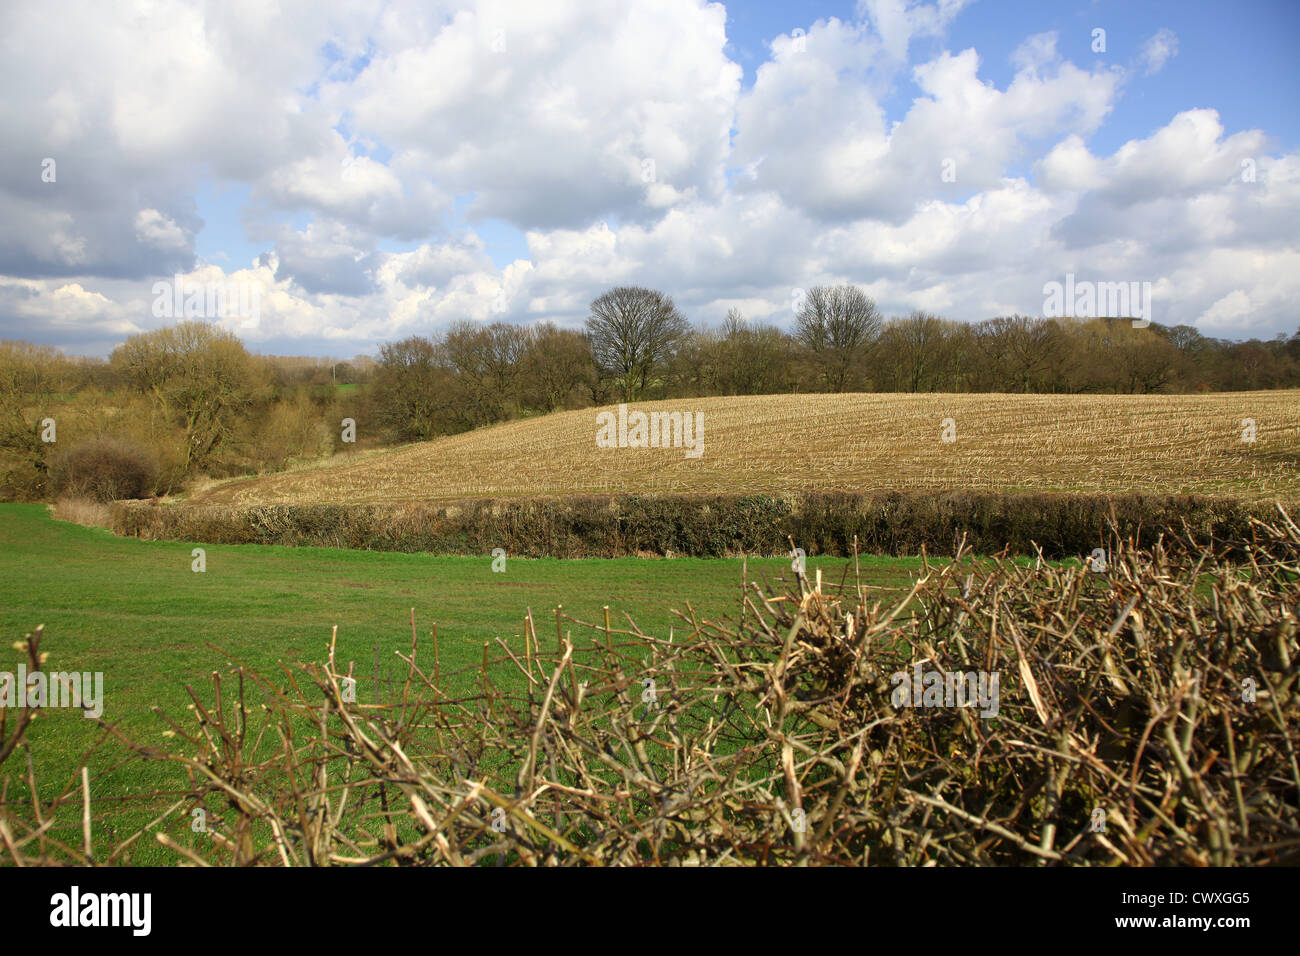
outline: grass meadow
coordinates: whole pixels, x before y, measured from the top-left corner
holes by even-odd
[[[205,545],[206,571],[192,571],[194,544],[117,538],[106,531],[53,520],[44,504],[0,504],[0,623],[3,627],[0,670],[15,672],[21,656],[11,645],[42,623],[48,670],[104,672],[103,718],[135,741],[162,746],[167,725],[151,712],[154,706],[177,718],[191,704],[184,685],[209,694],[211,672],[230,670],[224,653],[265,674],[277,672],[279,662],[324,661],[332,626],[338,625],[338,659],[356,662],[359,700],[371,703],[376,646],[381,681],[403,674],[394,652],[410,652],[410,610],[414,608],[421,641],[418,661],[431,664],[430,629],[436,624],[441,672],[449,694],[471,689],[485,642],[499,638],[520,650],[523,618],[531,606],[539,634],[554,634],[554,607],[582,621],[601,622],[607,604],[616,629],[630,616],[643,631],[664,634],[688,604],[700,619],[734,616],[743,569],[740,559],[673,559],[507,560],[504,573],[493,572],[491,557],[440,556],[310,548]],[[95,750],[104,733],[79,711],[46,708],[29,730],[35,773],[43,796],[52,797],[74,783],[78,759],[90,752],[91,793],[103,846],[117,841],[149,821],[162,806],[145,795],[182,784],[165,778],[161,763],[134,761],[121,767],[125,749],[111,738]],[[911,583],[920,559],[862,557],[861,579],[886,599]],[[789,558],[749,560],[749,578],[775,581],[790,572]],[[828,580],[851,572],[851,561],[808,558],[809,574],[819,569]],[[175,856],[145,840],[132,862],[175,863]],[[24,788],[26,761],[20,754],[3,767],[9,788]]]

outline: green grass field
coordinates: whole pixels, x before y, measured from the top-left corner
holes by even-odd
[[[616,629],[631,616],[643,631],[665,635],[689,602],[699,618],[718,620],[736,613],[742,570],[740,559],[507,560],[504,573],[492,572],[492,557],[433,556],[310,548],[206,545],[206,571],[192,571],[194,543],[146,542],[50,519],[45,505],[0,505],[1,670],[15,672],[22,655],[10,645],[43,623],[47,669],[104,672],[104,719],[137,741],[162,746],[165,724],[150,712],[155,705],[177,720],[187,720],[185,683],[210,696],[210,674],[230,669],[217,647],[265,674],[278,672],[277,662],[324,661],[332,626],[339,625],[338,658],[357,665],[359,700],[374,700],[373,661],[378,646],[381,679],[402,674],[395,651],[410,652],[410,608],[415,608],[421,664],[432,664],[428,630],[436,623],[443,674],[479,664],[484,642],[500,637],[522,651],[522,620],[531,606],[540,636],[554,635],[554,607],[583,621],[600,622],[607,604]],[[171,785],[160,764],[135,761],[120,767],[125,750],[113,740],[90,756],[92,802],[97,809],[120,804],[97,829],[97,845],[109,846],[148,821],[147,809],[162,806],[148,794]],[[52,797],[68,785],[81,758],[103,733],[78,711],[47,708],[28,732],[42,796]],[[862,582],[878,588],[906,588],[920,559],[863,557]],[[775,581],[791,572],[788,558],[749,560],[750,579]],[[835,581],[851,568],[851,561],[809,558],[808,567]],[[26,773],[26,759],[19,750],[0,770],[12,792]],[[175,862],[175,857],[146,840],[134,861]]]

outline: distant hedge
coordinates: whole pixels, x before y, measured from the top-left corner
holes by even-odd
[[[978,553],[1034,553],[1036,545],[1048,558],[1084,554],[1106,543],[1108,522],[1113,518],[1120,533],[1148,547],[1159,534],[1187,526],[1204,536],[1250,538],[1250,517],[1274,514],[1273,506],[1198,496],[890,491],[874,493],[811,493],[794,500],[768,495],[698,496],[601,496],[513,500],[471,500],[449,504],[264,506],[237,508],[118,502],[112,506],[112,529],[119,534],[149,539],[234,544],[263,544],[482,555],[501,547],[511,556],[600,557],[647,555],[713,556],[787,553],[789,537],[809,555],[850,556],[855,536],[863,554],[951,554],[962,537]]]

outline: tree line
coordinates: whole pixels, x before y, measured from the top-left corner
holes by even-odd
[[[716,326],[692,326],[668,295],[640,287],[615,287],[593,300],[583,329],[460,321],[434,336],[415,336],[382,345],[376,361],[363,356],[348,362],[252,355],[231,331],[193,320],[129,337],[105,360],[67,357],[52,347],[0,341],[0,497],[37,498],[72,490],[96,467],[108,475],[102,487],[146,494],[175,492],[198,476],[219,477],[277,470],[291,463],[378,444],[429,439],[515,418],[618,402],[692,397],[845,391],[1117,393],[1188,392],[1300,387],[1300,334],[1238,343],[1206,337],[1188,325],[1135,327],[1128,319],[1051,319],[1014,315],[968,324],[921,311],[886,319],[862,289],[848,285],[812,288],[797,302],[790,328],[748,320],[735,308]],[[342,419],[355,421],[356,444],[342,438]],[[43,425],[54,421],[58,440]]]
[[[921,311],[886,319],[869,296],[855,286],[810,288],[797,305],[790,329],[749,321],[734,308],[717,327],[691,325],[668,295],[639,287],[615,287],[594,300],[582,332],[542,325],[460,323],[436,337],[416,336],[381,347],[373,399],[386,427],[405,440],[423,439],[524,415],[621,401],[800,392],[886,391],[891,392],[1132,393],[1215,391],[1300,387],[1300,333],[1267,341],[1232,342],[1206,337],[1188,325],[1135,327],[1131,319],[1053,319],[1014,315],[968,324]]]
[[[64,494],[93,497],[136,497],[177,492],[199,475],[217,478],[277,470],[292,462],[325,456],[339,450],[339,420],[358,415],[365,402],[359,391],[374,373],[369,359],[323,364],[251,354],[232,332],[204,322],[187,321],[130,337],[113,351],[109,360],[67,357],[52,347],[12,341],[0,342],[0,499],[39,499]],[[363,444],[377,444],[381,437],[371,434]]]

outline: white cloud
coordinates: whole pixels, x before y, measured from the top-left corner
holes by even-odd
[[[399,281],[408,288],[419,289],[444,286],[459,275],[477,272],[494,272],[492,261],[485,253],[482,240],[471,232],[457,241],[432,245],[426,244],[409,253],[392,256],[383,267],[384,274],[392,281]]]
[[[1054,31],[1029,36],[1012,52],[1011,61],[1021,71],[1032,72],[1049,65],[1059,62],[1060,58],[1056,48],[1059,35]]]
[[[190,237],[173,220],[155,209],[143,209],[138,212],[134,221],[135,236],[143,243],[158,249],[183,251],[189,249]]]
[[[1255,129],[1226,136],[1215,110],[1193,110],[1181,113],[1147,139],[1126,141],[1110,158],[1094,158],[1079,141],[1070,138],[1057,146],[1041,165],[1048,188],[1081,190],[1076,209],[1055,225],[1056,234],[1070,246],[1085,247],[1123,235],[1154,245],[1205,249],[1209,241],[1234,234],[1233,223],[1243,224],[1286,208],[1300,212],[1300,190],[1286,180],[1288,165],[1278,166],[1279,181],[1274,184],[1266,174],[1253,183],[1241,182],[1241,158],[1259,156],[1266,148],[1263,134]],[[1261,235],[1257,238],[1273,244],[1281,238]],[[1271,160],[1264,166],[1266,173],[1275,167]]]
[[[859,16],[866,16],[880,37],[883,50],[894,60],[902,61],[906,59],[911,41],[914,37],[939,36],[969,0],[940,0],[936,5],[915,0],[858,0],[857,9]]]
[[[260,327],[237,332],[262,350],[358,352],[385,338],[432,331],[455,319],[581,322],[591,300],[615,283],[663,288],[696,320],[716,322],[735,304],[752,319],[789,322],[791,289],[847,280],[868,288],[889,312],[927,307],[964,320],[1041,308],[1041,285],[1068,272],[1157,282],[1157,321],[1198,323],[1210,334],[1263,334],[1293,327],[1299,270],[1294,224],[1300,217],[1300,155],[1270,153],[1264,130],[1230,130],[1206,107],[1157,118],[1150,133],[1108,151],[1095,145],[1132,74],[1102,61],[1070,62],[1052,31],[1017,38],[1009,81],[993,84],[976,48],[942,48],[962,0],[859,0],[854,21],[817,20],[797,45],[790,32],[774,37],[749,89],[728,53],[726,9],[696,0],[639,0],[610,4],[392,1],[379,5],[133,0],[115,6],[72,0],[57,21],[15,3],[0,9],[8,50],[0,77],[0,337],[41,338],[95,350],[151,324],[148,288],[173,274],[250,283],[260,291]],[[245,185],[244,226],[265,253],[245,270],[199,262],[203,226],[194,196],[205,180]],[[498,268],[485,219],[517,227],[527,252]],[[1139,67],[1155,73],[1177,52],[1178,38],[1164,29],[1144,46]],[[40,182],[40,157],[58,159],[58,183]]]
[[[739,188],[777,191],[784,200],[826,220],[879,219],[894,223],[905,221],[920,204],[998,186],[1009,165],[1025,156],[1031,143],[1069,130],[1086,134],[1098,128],[1112,108],[1122,73],[1111,68],[1087,72],[1056,58],[1050,37],[1030,45],[1012,82],[1004,91],[979,78],[979,57],[974,49],[942,54],[913,68],[913,77],[922,92],[901,120],[890,125],[865,73],[878,41],[861,27],[831,21],[811,28],[807,52],[765,64],[739,107],[734,163],[751,171]]]
[[[1233,291],[1217,300],[1199,316],[1198,323],[1219,328],[1236,324],[1236,320],[1248,315],[1251,309],[1250,295],[1239,289]]]
[[[1160,71],[1170,59],[1177,55],[1179,43],[1177,35],[1171,30],[1167,28],[1162,28],[1145,43],[1140,54],[1140,62],[1144,65],[1146,75],[1151,75]]]
[[[491,2],[457,13],[441,30],[418,41],[379,51],[353,82],[327,84],[322,97],[394,148],[421,157],[438,183],[454,194],[474,193],[471,215],[508,220],[524,228],[577,227],[612,209],[627,218],[645,218],[696,195],[718,196],[723,189],[722,166],[742,70],[725,56],[725,9],[685,0],[594,5],[571,1],[509,6]],[[654,161],[654,180],[643,179],[644,161]]]

